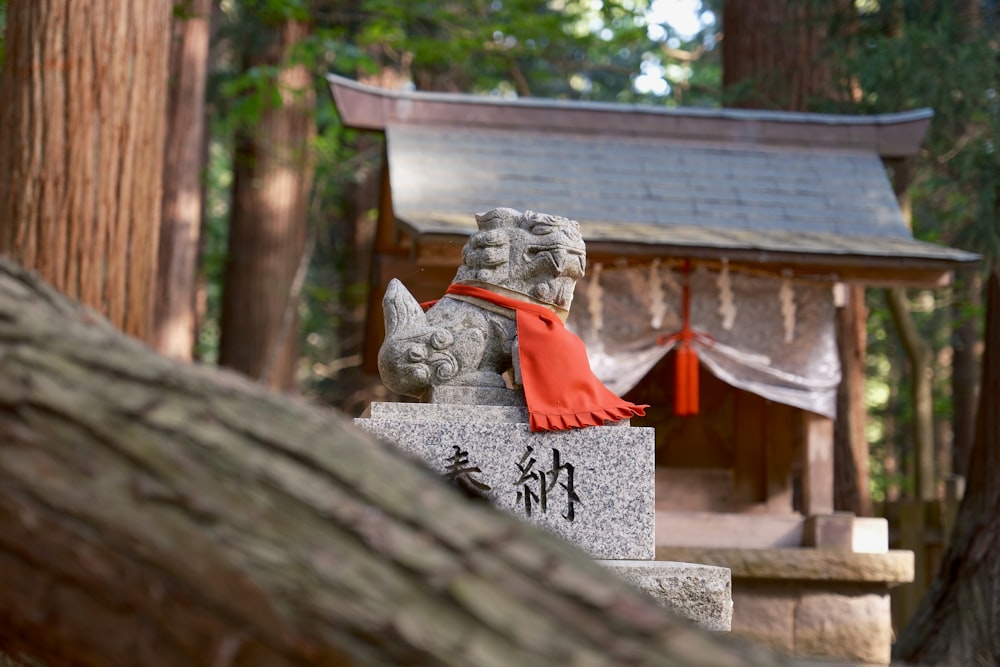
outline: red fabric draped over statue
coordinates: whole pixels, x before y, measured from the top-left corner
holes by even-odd
[[[553,311],[541,305],[512,299],[472,285],[452,284],[446,293],[477,298],[515,311],[521,374],[529,416],[530,431],[565,430],[590,426],[601,426],[607,421],[615,421],[643,415],[648,405],[637,405],[622,399],[608,389],[592,372],[583,341],[569,330]]]

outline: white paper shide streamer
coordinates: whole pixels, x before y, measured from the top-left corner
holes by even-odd
[[[779,291],[779,298],[781,305],[781,312],[783,317],[784,333],[784,341],[789,344],[794,340],[796,320],[796,311],[795,294],[789,274],[785,273]]]
[[[593,268],[587,291],[587,303],[591,318],[590,327],[593,340],[598,340],[600,331],[603,327],[603,289],[600,283],[600,275],[603,267],[601,263],[596,263]]]
[[[652,328],[657,329],[662,328],[665,317],[668,311],[666,296],[664,289],[663,281],[659,269],[659,259],[654,259],[649,268],[649,293],[650,301],[649,305],[651,318],[650,323]]]
[[[734,300],[728,263],[728,259],[723,259],[721,269],[715,285],[718,287],[719,301],[718,313],[722,321],[722,325],[723,329],[728,331],[732,330],[737,312]]]

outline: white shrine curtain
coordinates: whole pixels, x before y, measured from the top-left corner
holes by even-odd
[[[696,266],[690,273],[690,322],[693,329],[714,339],[694,343],[701,363],[717,377],[731,385],[781,403],[833,418],[836,412],[836,394],[841,375],[835,335],[835,311],[832,284],[753,275],[727,270],[724,263],[721,271]],[[633,388],[673,346],[657,344],[657,339],[681,330],[682,285],[686,276],[678,269],[655,263],[641,267],[615,268],[591,267],[588,277],[578,283],[567,326],[585,341],[593,372],[614,392],[621,395]]]

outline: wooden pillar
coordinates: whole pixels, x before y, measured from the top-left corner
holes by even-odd
[[[804,411],[802,411],[802,469],[803,515],[808,516],[820,514],[831,514],[834,510],[834,494],[833,483],[834,479],[833,460],[834,424],[832,419]]]
[[[768,426],[765,443],[766,469],[766,500],[768,513],[789,514],[793,511],[793,495],[791,479],[791,473],[794,456],[794,432],[796,409],[778,402],[768,402]]]
[[[767,401],[761,397],[749,392],[736,390],[734,400],[734,423],[739,425],[733,433],[733,501],[740,511],[750,511],[766,501],[764,442],[767,440]]]

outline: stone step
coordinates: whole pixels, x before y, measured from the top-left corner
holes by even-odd
[[[730,631],[733,612],[731,573],[729,568],[670,561],[597,560],[597,561],[652,597],[661,605],[690,620],[704,629],[716,631]]]

